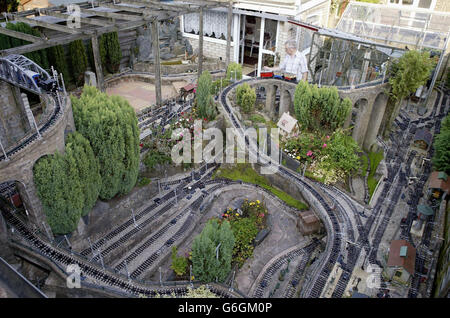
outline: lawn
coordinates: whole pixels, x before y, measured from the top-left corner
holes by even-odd
[[[288,205],[295,208],[299,210],[305,210],[309,207],[304,203],[294,198],[288,194],[272,186],[268,180],[264,177],[260,175],[248,164],[237,164],[232,168],[220,169],[213,175],[213,179],[217,177],[224,178],[232,180],[240,180],[249,183],[258,185],[266,189],[283,201]]]
[[[368,157],[369,155],[370,163],[370,169],[367,182],[368,184],[369,193],[370,197],[371,198],[378,182],[378,181],[374,176],[378,166],[381,161],[384,157],[382,151],[378,152],[369,152]]]

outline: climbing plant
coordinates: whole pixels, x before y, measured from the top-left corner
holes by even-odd
[[[137,124],[137,119],[133,109],[126,100],[118,96],[109,96],[93,87],[85,86],[82,94],[80,98],[72,97],[72,105],[75,124],[77,129],[84,137],[88,139],[99,162],[102,181],[99,196],[103,199],[109,199],[118,194],[122,195],[127,193],[133,188],[137,181],[139,164],[139,130]]]

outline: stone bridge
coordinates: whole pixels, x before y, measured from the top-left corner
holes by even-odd
[[[352,102],[353,107],[344,124],[344,128],[352,127],[352,136],[358,144],[358,145],[367,150],[371,150],[376,142],[376,137],[380,133],[380,129],[384,116],[388,99],[386,91],[389,87],[387,83],[380,82],[358,88],[342,87],[338,87],[339,96],[342,98],[348,97]],[[265,109],[271,118],[276,121],[284,112],[295,113],[293,102],[296,85],[296,83],[289,82],[277,79],[256,79],[247,82],[249,85],[255,87],[263,87],[266,93]],[[275,106],[276,95],[280,97],[278,110]]]
[[[65,147],[65,137],[68,132],[75,130],[70,99],[69,97],[65,98],[62,94],[61,100],[63,112],[52,124],[45,132],[41,133],[41,138],[38,138],[27,144],[24,143],[22,148],[17,151],[13,154],[8,156],[7,160],[0,160],[0,184],[6,182],[15,182],[17,189],[29,215],[27,216],[29,221],[43,230],[46,219],[41,202],[37,195],[37,192],[33,177],[33,167],[36,161],[40,158],[47,155],[53,154],[57,151],[63,154]],[[47,95],[41,96],[47,107],[54,109],[56,101],[51,97]],[[36,132],[34,129],[17,143],[8,148],[18,146],[32,134]],[[45,122],[38,126],[39,130],[46,124]]]

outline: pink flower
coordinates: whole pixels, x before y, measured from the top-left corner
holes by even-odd
[[[330,139],[330,136],[328,135],[325,137],[328,139]]]
[[[264,213],[262,213],[258,215],[260,216],[258,217],[262,217],[260,218],[264,217]]]
[[[324,148],[328,146],[327,145],[325,142],[322,147]]]
[[[309,150],[306,155],[308,156],[312,156],[313,152],[310,150]]]

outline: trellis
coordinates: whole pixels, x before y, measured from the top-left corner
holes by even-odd
[[[159,40],[159,23],[187,13],[198,12],[202,18],[204,10],[228,6],[230,13],[233,1],[193,0],[182,1],[178,0],[167,2],[148,0],[103,0],[99,1],[91,1],[80,3],[75,7],[68,5],[55,6],[43,9],[36,9],[12,13],[3,13],[3,22],[23,22],[35,27],[51,30],[55,35],[50,38],[45,35],[38,37],[0,27],[0,33],[30,42],[29,44],[0,51],[0,55],[4,56],[12,54],[23,54],[78,40],[91,39],[95,68],[99,88],[104,91],[104,82],[99,47],[98,37],[105,33],[122,31],[135,29],[142,26],[151,26],[152,43],[155,59],[155,85],[157,105],[161,105],[161,74]],[[198,75],[202,73],[203,51],[203,32],[200,32],[199,39],[198,68]],[[203,29],[203,19],[199,18],[199,30]],[[230,47],[231,37],[229,32],[227,38],[227,47]],[[232,14],[228,14],[227,23],[231,25]],[[227,52],[227,65],[229,62],[229,52]]]

